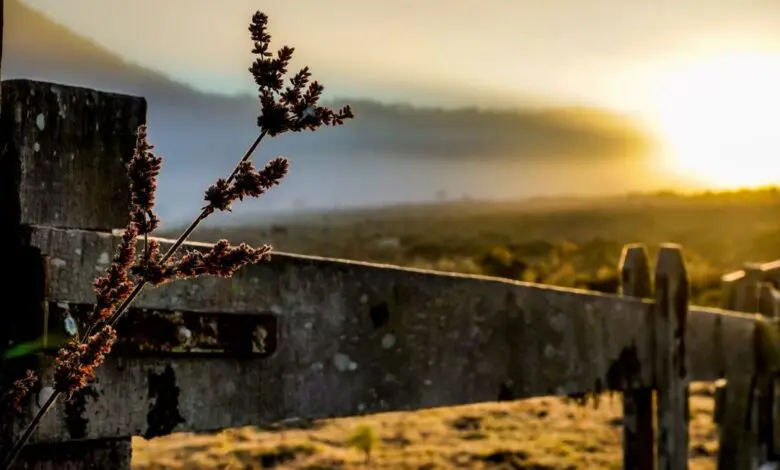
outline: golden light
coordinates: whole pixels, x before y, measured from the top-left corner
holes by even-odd
[[[692,63],[677,70],[661,82],[653,99],[655,125],[661,136],[669,169],[698,183],[717,188],[737,188],[780,184],[780,54],[760,53],[731,53]]]

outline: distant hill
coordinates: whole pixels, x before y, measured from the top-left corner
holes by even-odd
[[[4,79],[22,77],[70,84],[145,96],[156,101],[163,100],[174,102],[198,102],[208,96],[186,85],[168,78],[158,72],[124,60],[116,54],[63,26],[17,0],[5,0],[5,14],[2,74]]]
[[[348,144],[364,151],[381,150],[408,155],[426,154],[431,157],[483,157],[487,155],[498,158],[516,159],[529,158],[588,158],[592,159],[633,158],[643,156],[652,146],[652,141],[630,119],[601,110],[581,108],[533,109],[510,111],[469,108],[449,109],[422,108],[399,104],[385,104],[363,100],[351,100],[360,118],[348,128],[353,132]]]
[[[349,100],[359,118],[341,128],[284,137],[264,147],[264,155],[283,152],[293,156],[297,182],[291,176],[279,199],[269,205],[289,208],[294,199],[336,205],[357,203],[406,202],[405,197],[426,197],[438,189],[480,197],[480,188],[436,180],[447,164],[491,161],[536,164],[541,161],[577,161],[582,162],[633,161],[647,154],[653,147],[651,138],[629,119],[598,109],[572,108],[501,111],[470,109],[444,110],[355,99]],[[256,131],[254,123],[257,106],[253,96],[227,96],[205,93],[169,78],[159,72],[122,59],[113,52],[59,24],[17,0],[6,0],[2,78],[31,78],[144,96],[148,99],[151,138],[166,159],[161,191],[162,206],[176,213],[183,204],[190,208],[200,204],[199,190],[189,193],[181,188],[199,188],[227,170],[226,162],[234,162]],[[403,179],[406,171],[430,171],[430,176],[400,194],[397,189],[384,192],[377,184],[361,188],[352,183],[323,187],[322,178],[337,181],[366,177],[354,171],[376,172]],[[388,171],[393,161],[418,163],[399,163],[395,171]]]

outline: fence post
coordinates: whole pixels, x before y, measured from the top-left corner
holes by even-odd
[[[764,370],[758,378],[757,394],[758,448],[760,462],[777,461],[778,453],[775,444],[777,430],[775,426],[775,422],[778,400],[776,393],[777,385],[774,374],[771,370]],[[778,318],[778,303],[776,302],[774,288],[771,283],[761,283],[758,296],[758,312],[772,323],[773,328]]]
[[[770,458],[776,461],[780,460],[780,383],[775,374],[774,379],[774,388],[772,416],[772,441]],[[771,286],[768,286],[762,290],[760,302],[762,304],[762,308],[772,312],[772,316],[775,320],[775,327],[777,328],[780,321],[780,292],[775,286],[778,281],[774,280]]]
[[[657,257],[655,276],[655,381],[657,390],[658,470],[679,470],[688,468],[689,432],[689,380],[685,341],[688,306],[689,285],[681,247],[676,244],[662,244]]]
[[[745,276],[744,271],[737,271],[726,274],[721,277],[721,285],[720,308],[728,310],[738,310],[736,307],[737,295]],[[714,404],[713,420],[720,433],[724,422],[727,384],[725,378],[721,378],[715,382],[713,398]]]
[[[741,374],[735,371],[718,383],[715,398],[715,414],[719,427],[719,468],[753,468],[760,463],[776,459],[775,443],[775,394],[776,382],[770,374],[760,373],[754,376]],[[760,263],[745,263],[743,276],[735,281],[731,299],[722,299],[723,306],[742,312],[757,312],[769,319],[777,316],[772,285],[763,283],[764,271]]]
[[[760,263],[745,263],[743,270],[745,274],[743,278],[738,283],[736,292],[735,307],[736,311],[749,312],[758,312],[758,300],[760,284],[763,280],[763,272]]]
[[[739,286],[745,276],[744,271],[734,271],[721,276],[721,283],[720,308],[728,310],[736,310],[735,305]]]
[[[652,388],[646,389],[632,388],[636,385],[631,383],[632,389],[623,392],[623,468],[627,470],[655,470],[655,442],[653,422],[654,417]],[[619,267],[621,276],[621,288],[620,293],[625,296],[644,298],[652,297],[651,275],[647,250],[640,244],[629,244],[624,246]],[[652,327],[647,333],[652,334]]]
[[[0,327],[0,354],[21,342],[40,339],[46,342],[47,323],[45,306],[46,264],[46,254],[28,244],[25,228],[31,225],[55,226],[62,229],[96,230],[105,232],[124,226],[127,220],[128,184],[125,165],[132,155],[138,126],[145,123],[146,101],[141,98],[28,80],[2,81],[2,100],[4,105],[0,112],[0,229],[2,276],[7,281],[0,289],[14,289],[13,295],[4,295],[4,309]],[[85,441],[71,432],[72,442],[34,442],[24,449],[13,469],[129,470],[131,450],[129,435],[98,441]],[[7,390],[8,383],[27,367],[38,369],[49,360],[37,350],[11,366],[5,359],[1,367],[0,395]],[[23,416],[15,421],[0,408],[0,422],[11,423],[12,432],[29,421],[36,410],[35,391],[24,404]],[[85,395],[77,393],[73,400],[87,399]],[[5,444],[0,443],[0,455]]]

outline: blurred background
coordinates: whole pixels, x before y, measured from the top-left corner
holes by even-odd
[[[624,243],[646,242],[653,257],[659,242],[678,242],[684,246],[693,304],[719,306],[722,275],[748,262],[780,259],[780,3],[776,0],[473,0],[453,1],[270,0],[6,0],[2,78],[31,78],[147,97],[151,140],[164,159],[158,195],[163,235],[175,236],[202,208],[204,190],[218,177],[226,176],[257,134],[258,105],[253,81],[247,69],[252,61],[248,22],[258,8],[269,15],[273,46],[295,45],[294,70],[307,65],[326,88],[324,101],[334,105],[351,104],[357,117],[343,126],[265,140],[253,159],[261,164],[281,153],[291,159],[290,175],[264,197],[236,204],[233,212],[209,218],[192,237],[202,241],[271,242],[277,250],[506,278],[615,293],[619,286],[618,263]],[[580,408],[557,398],[324,421],[299,428],[245,428],[198,436],[178,434],[149,441],[134,440],[134,469],[295,468],[363,468],[363,454],[349,443],[369,442],[373,468],[497,468],[536,469],[621,468],[621,403],[611,401],[597,410]],[[718,437],[712,422],[711,389],[697,388],[691,399],[691,468],[713,469]]]
[[[513,200],[533,196],[620,194],[635,191],[747,187],[779,182],[777,123],[780,119],[780,4],[771,0],[701,0],[641,2],[614,0],[536,2],[520,0],[393,2],[278,0],[261,1],[139,0],[131,2],[88,0],[8,0],[3,78],[27,77],[147,96],[151,137],[165,161],[159,195],[161,216],[168,222],[185,222],[201,205],[203,188],[227,170],[254,138],[257,107],[253,80],[246,70],[251,61],[248,19],[257,8],[269,14],[274,47],[295,44],[294,69],[308,64],[325,87],[327,101],[352,103],[358,118],[345,127],[267,141],[255,158],[260,162],[281,153],[291,158],[292,171],[282,186],[261,200],[239,204],[237,212],[247,217],[272,212],[462,199]]]

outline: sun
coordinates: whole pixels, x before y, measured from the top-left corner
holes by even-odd
[[[665,162],[670,170],[696,183],[714,188],[729,189],[780,184],[780,54],[760,53],[730,53],[691,63],[670,74],[660,82],[653,99],[655,125],[661,136]]]

